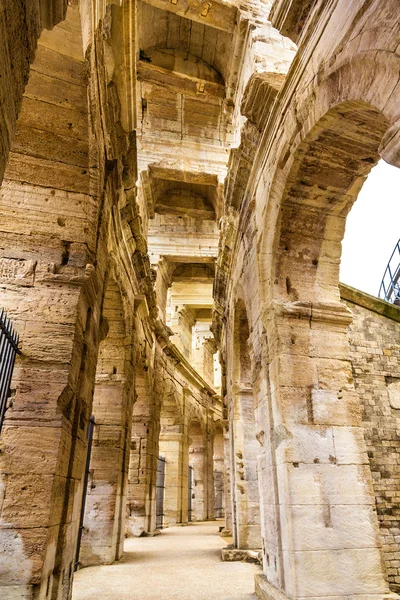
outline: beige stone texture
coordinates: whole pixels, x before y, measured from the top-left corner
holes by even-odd
[[[0,4],[0,300],[20,337],[21,355],[17,356],[0,444],[0,597],[9,600],[71,600],[75,568],[123,561],[123,537],[153,537],[157,528],[214,518],[224,510],[223,534],[233,537],[232,555],[262,556],[263,574],[255,580],[258,597],[276,600],[384,600],[400,592],[399,523],[399,309],[338,283],[342,239],[347,215],[371,169],[381,159],[400,167],[400,112],[398,0],[302,0],[216,0],[212,2],[152,0],[6,0]],[[165,458],[165,480],[161,486],[157,473],[159,456]],[[95,420],[91,453],[88,442],[90,416]],[[189,466],[194,477],[189,504]],[[133,549],[146,540],[128,540]],[[216,376],[216,355],[220,363],[220,381]]]

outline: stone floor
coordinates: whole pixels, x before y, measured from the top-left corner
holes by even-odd
[[[226,545],[226,540],[218,535],[218,522],[211,523],[198,523],[184,527],[172,527],[164,530],[160,536],[144,538],[131,538],[125,541],[125,553],[121,561],[110,566],[92,567],[81,570],[75,575],[72,600],[189,600],[257,600],[254,591],[254,574],[260,570],[258,566],[239,562],[222,562],[220,558],[220,548]]]

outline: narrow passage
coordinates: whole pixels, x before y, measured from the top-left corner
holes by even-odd
[[[184,527],[172,527],[164,530],[160,536],[140,538],[130,538],[126,540],[124,557],[118,562],[109,566],[91,567],[80,570],[75,574],[72,600],[228,600],[257,600],[254,591],[254,575],[260,568],[247,563],[235,562],[230,563],[221,561],[220,550],[227,542],[217,534],[219,522],[194,524]]]

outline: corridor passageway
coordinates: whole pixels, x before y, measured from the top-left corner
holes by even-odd
[[[254,587],[254,573],[259,572],[259,567],[247,563],[235,562],[222,562],[220,556],[220,548],[226,545],[226,541],[218,535],[218,522],[210,522],[181,527],[173,527],[163,530],[162,534],[156,537],[128,538],[125,543],[125,552],[121,560],[113,565],[87,568],[78,571],[74,579],[73,600],[161,600],[214,600],[255,600]]]

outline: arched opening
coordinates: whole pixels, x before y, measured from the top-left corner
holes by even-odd
[[[134,399],[133,388],[133,369],[130,354],[130,345],[120,290],[114,279],[109,277],[104,297],[102,316],[105,338],[100,342],[92,412],[95,422],[84,517],[82,541],[79,557],[80,566],[109,564],[122,557],[125,532],[125,519],[132,412]]]
[[[287,183],[282,205],[274,275],[275,295],[285,301],[309,300],[312,296],[320,301],[337,301],[339,297],[338,287],[341,247],[347,215],[371,169],[379,160],[378,150],[388,125],[387,119],[373,107],[362,102],[345,102],[335,107],[321,119],[298,149]]]
[[[340,299],[339,278],[341,247],[347,216],[371,168],[378,162],[383,138],[389,124],[384,115],[375,108],[361,101],[347,101],[335,106],[315,124],[296,152],[288,177],[280,206],[280,221],[276,232],[272,275],[273,299],[266,328],[271,351],[269,370],[271,378],[271,395],[276,457],[268,457],[270,464],[263,487],[275,484],[280,505],[279,517],[282,539],[283,561],[277,556],[275,581],[289,594],[306,595],[307,584],[296,584],[307,570],[306,555],[313,549],[321,574],[332,567],[332,548],[338,551],[334,555],[336,569],[356,551],[364,560],[373,560],[378,574],[375,590],[387,589],[382,573],[373,497],[370,493],[373,483],[364,444],[361,416],[363,399],[354,391],[356,379],[351,360],[348,332],[352,319],[350,311]],[[347,594],[356,587],[359,594],[367,591],[365,577],[362,571],[356,577],[352,574],[341,581],[341,594]],[[346,526],[341,520],[343,493],[336,483],[346,476],[346,492],[357,489],[361,494],[346,496],[346,512],[355,516]],[[276,546],[271,538],[272,526],[265,514],[266,556],[275,556]],[[303,531],[319,532],[311,542],[305,543]],[[325,594],[324,584],[313,589],[313,593]],[[366,550],[370,539],[375,540],[373,550]],[[376,498],[381,495],[374,479]],[[308,509],[298,509],[300,499]],[[350,549],[346,540],[354,540]],[[308,482],[303,494],[302,483]]]
[[[342,251],[340,269],[340,282],[377,297],[386,266],[399,239],[400,205],[399,201],[400,177],[400,170],[381,159],[369,174],[346,220],[346,229],[342,244]],[[395,275],[397,266],[394,260],[390,271]],[[384,283],[388,288],[389,280]],[[399,259],[399,254],[394,258]]]
[[[135,375],[135,389],[136,401],[133,408],[128,487],[127,502],[127,513],[126,536],[140,536],[144,533],[154,532],[156,528],[156,495],[159,425],[159,416],[155,396],[148,365],[136,364]]]
[[[254,403],[252,384],[251,350],[249,326],[245,304],[242,300],[238,300],[235,306],[233,340],[233,387],[230,414],[231,462],[231,486],[233,533],[233,541],[236,548],[245,549],[251,549],[261,548],[261,538],[257,462],[259,450],[259,444],[256,438]]]
[[[173,525],[179,523],[187,523],[188,519],[188,462],[189,450],[188,431],[182,411],[178,403],[177,394],[172,380],[166,379],[163,383],[161,412],[160,418],[159,454],[165,461],[165,485],[163,503],[163,526]]]

